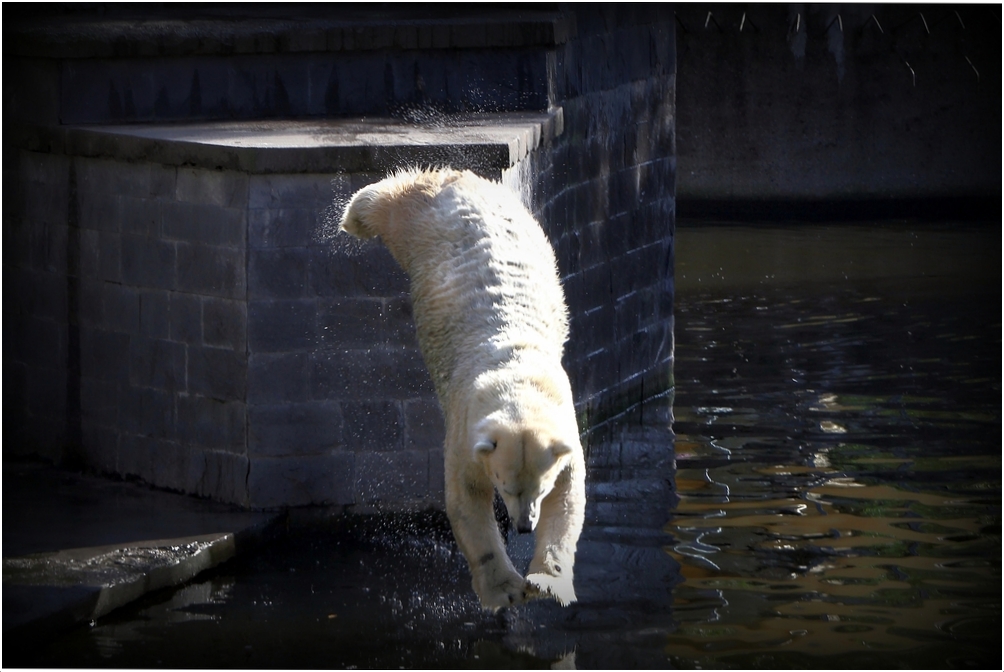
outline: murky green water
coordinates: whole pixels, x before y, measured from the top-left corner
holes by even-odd
[[[591,447],[588,519],[576,566],[580,602],[566,609],[540,602],[493,617],[478,610],[462,560],[440,515],[372,519],[293,530],[287,540],[252,557],[235,561],[177,591],[159,593],[66,636],[37,657],[36,665],[104,667],[462,668],[475,667],[999,668],[1001,663],[1001,336],[998,229],[939,227],[679,227],[677,237],[676,378],[674,438],[668,407],[646,412],[647,426],[621,426],[608,444]],[[526,561],[530,540],[515,538],[511,552]]]
[[[678,252],[683,285],[677,308],[676,478],[680,498],[668,527],[674,539],[669,552],[681,563],[683,581],[674,588],[673,607],[677,630],[667,639],[670,661],[679,667],[1000,668],[1001,601],[1001,328],[997,276],[986,272],[999,247],[1000,232],[949,228],[814,229],[770,231],[771,236],[791,245],[763,246],[755,231],[729,229],[682,231]],[[717,240],[732,258],[734,273],[713,268],[709,251],[686,264],[686,243],[709,249]],[[791,263],[765,264],[766,247]]]

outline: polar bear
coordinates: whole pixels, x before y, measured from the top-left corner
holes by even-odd
[[[447,512],[456,541],[468,561],[474,590],[485,608],[495,610],[539,597],[552,597],[564,606],[576,600],[573,584],[574,554],[585,516],[585,468],[568,377],[560,362],[568,331],[568,314],[552,248],[537,222],[511,190],[467,171],[407,169],[356,192],[344,212],[340,228],[360,238],[379,237],[410,278],[410,288],[419,343],[445,417],[445,492]],[[494,491],[500,495],[518,532],[536,531],[535,551],[525,579],[517,572],[507,554],[493,513]]]

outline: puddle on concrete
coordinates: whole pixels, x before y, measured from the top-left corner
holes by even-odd
[[[493,617],[478,610],[464,564],[440,514],[344,521],[311,530],[300,529],[257,556],[232,561],[177,591],[156,594],[64,636],[33,662],[50,667],[522,668],[574,667],[905,668],[1001,667],[1001,329],[997,271],[987,277],[985,255],[996,254],[999,230],[875,227],[678,229],[675,439],[664,413],[651,413],[649,426],[620,428],[609,443],[591,448],[589,516],[577,563],[578,604],[565,609],[543,601]],[[760,249],[790,260],[780,278],[764,278]],[[512,551],[526,561],[529,541],[515,536]],[[925,261],[939,256],[936,274]]]

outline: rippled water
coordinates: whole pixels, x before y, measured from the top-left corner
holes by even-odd
[[[698,229],[680,234],[681,288],[676,314],[676,481],[680,498],[670,521],[671,555],[681,563],[683,581],[672,591],[676,631],[667,639],[670,662],[679,667],[972,667],[1001,667],[1001,328],[997,274],[986,273],[1000,241],[1000,231],[943,227],[921,229],[817,227],[805,230]],[[770,252],[785,255],[791,264],[763,261]],[[699,252],[686,264],[688,242]],[[714,267],[723,255],[734,263]]]
[[[38,665],[103,667],[477,667],[1001,668],[1001,332],[997,228],[935,227],[679,227],[677,236],[676,393],[645,411],[645,426],[618,426],[607,443],[591,446],[588,520],[576,565],[579,603],[566,609],[542,602],[492,617],[478,610],[463,561],[440,514],[334,521],[325,526],[294,529],[285,542],[230,564],[177,591],[157,594],[68,635],[38,658]],[[531,540],[513,537],[511,553],[527,562]]]

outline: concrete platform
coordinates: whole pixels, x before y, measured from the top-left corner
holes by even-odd
[[[449,165],[485,173],[507,169],[564,131],[563,109],[555,108],[550,111],[433,115],[417,124],[395,118],[191,122],[180,124],[147,124],[44,127],[14,124],[9,129],[11,145],[35,151],[128,161],[149,161],[171,166],[194,166],[259,174],[276,173],[334,173],[381,172],[405,165]]]
[[[249,512],[207,500],[155,490],[142,485],[74,473],[34,462],[3,462],[3,638],[8,655],[3,662],[15,662],[18,654],[43,644],[65,629],[97,618],[153,590],[178,585],[283,531],[286,514],[279,512]]]

